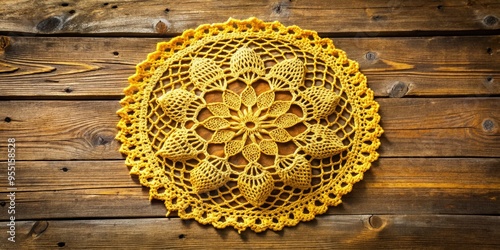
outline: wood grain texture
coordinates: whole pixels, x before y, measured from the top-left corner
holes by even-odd
[[[5,101],[0,103],[0,138],[16,138],[16,160],[50,160],[63,159],[67,160],[76,159],[121,159],[122,155],[118,152],[119,144],[114,138],[118,131],[116,127],[120,117],[115,113],[120,107],[119,101]],[[6,150],[6,139],[0,142],[0,150]],[[8,157],[4,154],[0,159],[4,160]],[[10,122],[4,120],[9,116]]]
[[[375,36],[387,33],[425,31],[450,31],[493,30],[499,28],[498,19],[488,19],[489,16],[500,18],[500,4],[494,0],[466,1],[444,1],[436,2],[431,0],[419,1],[387,1],[383,0],[371,1],[344,1],[340,0],[330,1],[312,0],[308,1],[296,0],[282,0],[232,1],[228,0],[220,1],[213,0],[207,1],[172,1],[166,2],[158,0],[139,3],[131,0],[110,1],[106,0],[66,1],[66,4],[58,0],[41,1],[34,3],[28,1],[4,0],[0,12],[3,20],[0,26],[0,31],[34,34],[101,34],[169,35],[181,33],[185,29],[192,28],[205,23],[224,22],[230,17],[242,19],[253,16],[268,21],[278,20],[287,25],[297,25],[324,33],[345,33],[358,36]]]
[[[385,38],[333,38],[336,47],[346,51],[349,58],[359,62],[361,71],[367,76],[369,85],[378,97],[445,96],[487,96],[500,95],[500,67],[500,36],[480,36],[472,37]],[[9,99],[15,98],[100,99],[120,98],[123,94],[123,90],[127,85],[127,78],[135,73],[135,65],[146,59],[148,53],[155,51],[156,43],[168,39],[148,38],[97,38],[5,37],[8,43],[4,50],[0,50],[0,98]]]
[[[381,157],[420,157],[424,156],[441,157],[500,157],[500,112],[500,98],[492,97],[490,98],[420,98],[416,99],[394,98],[378,99],[380,104],[381,124],[385,131],[381,139],[383,144],[379,150]],[[117,101],[0,101],[0,138],[16,138],[17,160],[89,160],[124,159],[118,151],[119,142],[113,139],[117,132],[118,116],[115,112],[121,107]],[[6,150],[7,140],[0,140],[0,150]],[[0,160],[6,160],[7,154],[1,154]]]
[[[126,219],[61,221],[57,220],[18,222],[18,241],[14,243],[7,242],[5,238],[0,239],[1,249],[13,249],[20,246],[31,249],[66,247],[70,248],[95,249],[99,248],[140,249],[148,248],[163,249],[267,249],[275,248],[286,249],[407,249],[431,248],[436,249],[493,249],[500,243],[499,230],[494,230],[500,221],[500,217],[496,216],[407,215],[344,215],[342,216],[325,216],[279,232],[270,231],[258,234],[247,231],[239,234],[233,229],[218,230],[210,226],[205,226],[192,222],[175,219]]]
[[[343,203],[328,210],[327,214],[368,214],[372,213],[383,214],[497,214],[500,210],[500,159],[496,158],[380,158],[364,176],[364,180],[354,185],[352,192],[343,197]],[[162,201],[149,201],[148,189],[141,187],[136,177],[131,177],[123,161],[21,161],[17,163],[16,180],[16,202],[17,206],[16,217],[22,220],[29,220],[49,218],[69,219],[74,218],[115,218],[138,217],[164,217],[166,212]],[[0,204],[8,204],[6,193],[0,193]],[[5,182],[0,182],[0,190],[5,191],[7,187]],[[1,214],[0,220],[6,220],[6,214]],[[6,168],[6,163],[2,163],[2,168]]]
[[[56,0],[34,1],[3,0],[0,6],[0,170],[0,195],[1,249],[105,248],[134,249],[150,248],[167,249],[500,249],[500,243],[500,40],[500,0],[426,0],[418,1],[396,0],[351,1],[333,0],[265,0],[245,1],[233,0],[145,1],[123,0]],[[165,219],[165,205],[160,201],[148,201],[148,189],[140,185],[136,177],[130,176],[114,139],[119,118],[116,114],[128,78],[158,43],[204,23],[225,22],[229,17],[246,18],[251,16],[318,31],[321,36],[333,39],[335,46],[347,52],[349,58],[358,62],[380,104],[381,124],[385,131],[381,139],[380,157],[351,192],[343,197],[343,203],[311,221],[277,232],[269,231],[257,234],[247,230],[240,235],[233,229],[218,230],[191,220],[180,220],[175,213]],[[7,242],[6,224],[9,220],[7,213],[6,140],[16,137],[16,243]]]

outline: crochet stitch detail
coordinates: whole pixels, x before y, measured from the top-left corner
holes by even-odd
[[[343,51],[335,48],[331,40],[319,38],[315,32],[301,29],[295,26],[286,27],[278,22],[264,22],[255,18],[244,20],[229,19],[226,23],[201,26],[194,30],[189,30],[168,42],[159,43],[156,52],[150,54],[147,60],[137,66],[136,74],[129,78],[130,83],[121,102],[119,132],[116,138],[121,142],[120,152],[127,155],[126,162],[131,174],[138,176],[141,184],[150,188],[150,199],[164,200],[168,213],[175,210],[182,219],[191,219],[220,228],[231,226],[240,231],[250,228],[257,232],[269,229],[280,230],[285,226],[293,226],[302,221],[308,221],[327,211],[328,206],[335,206],[341,203],[341,196],[351,191],[352,185],[362,179],[363,174],[378,157],[379,138],[383,131],[379,124],[378,105],[373,99],[373,91],[367,87],[365,76],[358,71],[358,63],[348,59]]]

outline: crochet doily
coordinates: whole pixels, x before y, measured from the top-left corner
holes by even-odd
[[[244,20],[229,19],[226,23],[201,26],[194,30],[189,30],[168,42],[159,43],[156,51],[137,67],[136,74],[129,78],[130,84],[121,103],[118,139],[122,142],[120,150],[126,156],[126,164],[131,168],[130,173],[138,176],[141,184],[150,188],[150,199],[164,200],[168,213],[176,210],[181,219],[191,219],[220,228],[232,226],[240,232],[248,227],[257,232],[269,229],[280,230],[285,226],[295,226],[298,222],[311,220],[318,214],[326,213],[328,207],[341,204],[341,196],[351,191],[352,185],[362,179],[363,174],[378,157],[379,137],[383,131],[379,124],[378,105],[373,99],[373,92],[367,87],[365,76],[358,71],[358,63],[346,58],[345,52],[335,48],[331,40],[319,38],[315,32],[301,29],[296,26],[285,27],[278,22],[264,22],[254,18]]]

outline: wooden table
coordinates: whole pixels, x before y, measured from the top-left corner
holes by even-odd
[[[415,1],[325,1],[315,0],[195,1],[64,0],[27,1],[3,0],[0,9],[0,217],[0,249],[85,248],[116,247],[121,249],[130,248],[287,248],[433,248],[463,249],[500,248],[500,58],[500,4],[499,0]],[[164,218],[166,211],[161,201],[148,202],[148,191],[129,175],[116,139],[119,103],[128,77],[134,73],[134,66],[146,58],[147,53],[154,51],[157,43],[203,23],[224,22],[230,17],[246,18],[251,16],[318,31],[322,37],[332,38],[336,46],[360,63],[361,71],[366,75],[380,105],[381,124],[385,131],[381,139],[380,158],[339,205],[313,220],[279,232],[269,231],[257,234],[248,230],[239,235],[233,228],[219,230],[175,217]],[[15,138],[15,243],[8,241],[10,194],[7,178],[8,138]]]

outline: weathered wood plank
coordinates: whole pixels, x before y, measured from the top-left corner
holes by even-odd
[[[328,214],[486,214],[500,214],[500,204],[497,200],[500,195],[500,158],[380,158],[364,176],[364,180],[354,186],[352,192],[345,196],[341,205],[329,209]],[[26,220],[49,218],[88,218],[163,217],[167,211],[161,201],[148,201],[148,189],[140,186],[136,177],[131,177],[123,161],[18,161],[16,169],[16,218]],[[0,205],[8,206],[7,193],[0,193]],[[7,183],[1,181],[0,190],[7,190]],[[6,163],[1,163],[2,169],[6,169]],[[2,214],[0,220],[6,219],[6,214]]]
[[[370,87],[375,91],[376,96],[389,96],[393,97],[412,96],[487,96],[500,94],[500,86],[497,82],[500,77],[500,36],[481,36],[479,37],[438,37],[416,38],[334,38],[334,42],[338,48],[345,50],[350,58],[359,62],[361,70],[368,78]],[[127,78],[135,72],[134,66],[145,59],[147,54],[154,51],[156,43],[166,39],[148,38],[116,38],[110,39],[94,38],[9,37],[8,45],[4,50],[0,49],[0,97],[9,98],[21,97],[26,98],[117,98],[123,95],[123,88],[127,86]],[[366,56],[369,51],[371,56]]]
[[[118,151],[119,143],[114,138],[118,131],[116,127],[119,119],[116,112],[120,107],[118,101],[5,101],[0,103],[0,123],[0,138],[16,138],[16,160],[31,160],[38,159],[42,160],[75,159],[118,159],[123,158]],[[7,143],[6,139],[0,142],[0,150],[6,150]],[[0,160],[5,160],[7,156],[0,156]],[[10,121],[6,121],[7,116]]]
[[[391,99],[378,99],[380,106],[381,124],[385,131],[382,137],[382,145],[379,152],[383,156],[401,156],[414,154],[420,156],[435,157],[440,155],[457,157],[468,156],[492,156],[497,157],[500,150],[499,130],[500,113],[498,109],[500,105],[500,98],[450,98],[414,99],[410,98],[403,101]],[[489,107],[496,107],[495,110]]]
[[[106,0],[74,1],[62,2],[58,0],[41,1],[35,4],[29,1],[6,0],[2,2],[0,32],[16,32],[34,34],[115,34],[170,35],[179,33],[188,28],[193,28],[205,23],[224,22],[230,17],[242,19],[253,16],[269,21],[278,20],[287,25],[298,25],[307,29],[313,29],[323,33],[343,33],[356,36],[371,36],[399,32],[493,30],[499,28],[500,4],[494,0],[468,1],[464,0],[435,2],[431,0],[419,1],[386,1],[382,0],[372,1],[325,1],[317,0],[303,1],[289,0],[269,1],[265,0],[251,1],[174,1],[166,3],[160,0],[139,2],[130,0],[110,1]]]
[[[500,157],[499,127],[500,121],[500,98],[398,98],[378,99],[380,104],[381,124],[385,131],[382,137],[382,145],[379,151],[382,157],[410,157],[414,156],[451,157]],[[117,132],[118,116],[115,112],[121,107],[117,101],[0,101],[0,138],[15,138],[17,151],[16,160],[70,160],[123,159],[118,151],[119,142],[113,139]],[[7,141],[4,139],[0,141],[0,150],[6,150]],[[0,155],[0,160],[7,160],[7,154]]]
[[[418,248],[453,249],[494,249],[500,247],[500,235],[498,228],[500,217],[496,216],[404,215],[345,215],[343,216],[327,216],[278,232],[267,231],[259,234],[253,233],[248,230],[240,234],[231,229],[218,230],[212,227],[178,219],[126,219],[104,220],[58,220],[17,222],[16,243],[8,242],[5,236],[0,239],[0,246],[4,249],[24,248],[33,249],[62,247],[92,249],[112,247],[123,249],[153,248],[158,249],[302,249],[411,249]]]

